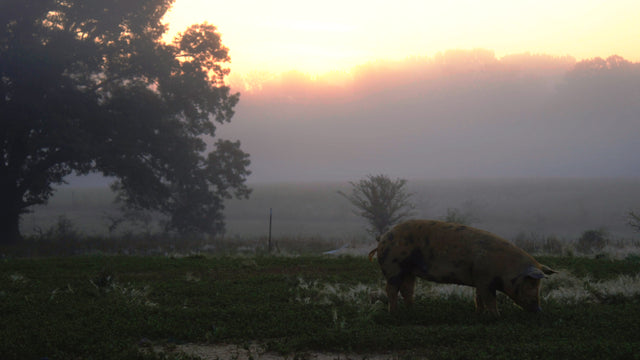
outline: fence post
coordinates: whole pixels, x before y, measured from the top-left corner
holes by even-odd
[[[268,245],[268,250],[270,254],[272,250],[272,244],[271,240],[272,236],[272,208],[270,208],[269,221],[269,226]]]

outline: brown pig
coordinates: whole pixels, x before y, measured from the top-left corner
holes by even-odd
[[[384,276],[387,281],[386,290],[389,302],[389,311],[394,312],[397,307],[398,292],[402,293],[406,305],[412,305],[416,277],[440,283],[448,283],[472,286],[476,288],[475,302],[477,311],[487,311],[497,316],[496,291],[502,291],[518,305],[527,311],[536,312],[540,311],[539,298],[540,279],[555,271],[539,263],[526,252],[507,241],[489,232],[467,226],[439,221],[425,220],[410,220],[397,225],[379,238],[378,247],[369,253],[370,261],[376,253]]]

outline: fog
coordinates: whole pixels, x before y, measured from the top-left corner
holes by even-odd
[[[640,178],[623,179],[537,178],[533,179],[441,179],[408,181],[407,187],[415,207],[414,218],[443,219],[450,209],[457,209],[471,225],[493,232],[510,240],[522,236],[539,240],[550,235],[563,240],[574,241],[586,230],[603,229],[610,240],[638,239],[638,234],[627,224],[629,210],[637,211],[640,203]],[[368,224],[354,213],[355,208],[337,191],[347,192],[352,188],[347,181],[336,182],[274,183],[252,183],[253,193],[249,199],[230,199],[225,202],[225,215],[227,226],[225,236],[229,239],[243,238],[257,240],[268,235],[270,208],[273,214],[273,236],[277,239],[333,239],[343,242],[352,239],[374,240],[364,232]],[[81,233],[98,236],[119,235],[108,232],[112,223],[109,216],[117,213],[117,207],[113,202],[115,195],[107,188],[74,186],[60,188],[46,206],[37,206],[22,218],[22,229],[25,234],[37,234],[55,226],[63,214]],[[145,226],[124,224],[122,231],[144,232],[148,230]]]
[[[412,196],[410,201],[415,205],[414,218],[443,219],[450,209],[455,209],[464,216],[469,224],[501,235],[511,240],[522,235],[536,239],[553,236],[566,240],[575,240],[586,230],[603,229],[611,240],[637,238],[638,234],[628,224],[628,211],[637,209],[640,202],[640,179],[557,179],[538,179],[451,179],[417,180],[408,182],[407,187]],[[348,192],[351,187],[348,183],[278,183],[274,184],[254,184],[252,196],[247,200],[229,200],[226,204],[227,236],[265,236],[268,228],[269,209],[273,209],[273,233],[275,237],[297,236],[302,238],[317,237],[344,239],[363,237],[373,239],[365,234],[366,222],[354,213],[355,208],[343,197],[338,194],[338,190]]]
[[[442,218],[450,207],[472,213],[475,225],[511,238],[521,233],[548,234],[574,239],[587,229],[605,228],[613,237],[635,237],[626,220],[627,212],[638,208],[640,171],[640,65],[615,56],[578,62],[570,57],[523,54],[496,58],[490,50],[461,50],[397,62],[375,62],[356,68],[347,74],[329,74],[312,79],[296,72],[275,76],[256,74],[244,78],[232,77],[232,88],[242,94],[232,122],[218,126],[217,137],[241,141],[243,150],[251,155],[249,186],[255,190],[249,200],[229,200],[226,211],[229,235],[265,235],[268,208],[275,209],[275,236],[298,236],[319,235],[339,238],[363,233],[364,225],[337,191],[368,174],[382,173],[408,179],[417,204],[417,217]],[[71,187],[96,185],[95,177],[70,179]],[[38,211],[25,222],[30,228],[40,224]]]
[[[232,123],[219,126],[218,136],[242,142],[243,150],[251,154],[251,182],[312,181],[337,181],[354,180],[372,172],[410,179],[446,178],[559,177],[638,177],[640,173],[640,66],[615,56],[578,62],[570,57],[522,54],[496,58],[492,51],[477,49],[449,51],[430,57],[409,59],[398,62],[375,62],[355,68],[348,74],[330,74],[313,79],[295,72],[274,77],[258,74],[242,79],[232,77],[232,87],[242,94]]]

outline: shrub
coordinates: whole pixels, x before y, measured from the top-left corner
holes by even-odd
[[[514,244],[529,253],[542,253],[547,254],[562,255],[565,247],[561,240],[554,236],[544,236],[534,233],[526,234],[521,231],[514,239]]]
[[[533,253],[537,251],[537,247],[536,245],[537,241],[535,238],[536,234],[532,233],[528,235],[523,232],[519,232],[513,241],[514,245],[520,248],[529,253]]]
[[[564,246],[561,240],[554,236],[549,236],[544,240],[543,247],[543,252],[547,254],[562,255],[563,253]]]
[[[604,229],[598,229],[594,230],[588,230],[584,232],[578,240],[576,246],[576,250],[585,254],[591,254],[595,252],[600,251],[604,248],[607,243],[606,232]]]
[[[452,223],[463,225],[469,225],[474,222],[473,215],[469,212],[463,212],[457,208],[447,208],[447,214],[440,219],[447,222]]]
[[[38,233],[37,238],[41,241],[65,241],[69,242],[78,240],[83,236],[77,229],[74,223],[65,215],[58,216],[57,222],[44,231],[37,229],[36,230]]]
[[[640,232],[640,214],[636,214],[633,210],[628,213],[628,225],[634,229],[635,231]]]

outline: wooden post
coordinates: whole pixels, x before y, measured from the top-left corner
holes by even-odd
[[[270,208],[269,222],[269,226],[268,245],[268,250],[270,254],[272,250],[272,240],[271,242],[272,234],[272,208]]]

